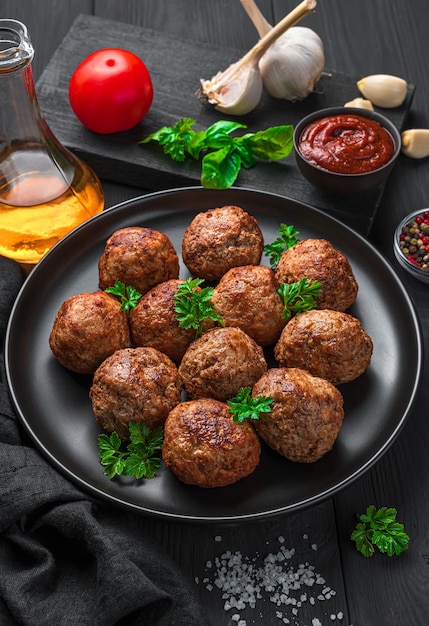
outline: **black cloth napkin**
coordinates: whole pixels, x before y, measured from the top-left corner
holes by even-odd
[[[168,626],[206,626],[208,620],[197,600],[192,587],[179,569],[162,549],[156,547],[150,538],[143,535],[134,515],[93,500],[54,469],[29,442],[15,415],[7,390],[2,357],[0,392],[0,625],[5,626],[107,626],[111,625]],[[24,279],[19,265],[0,256],[0,338],[3,345],[9,315],[15,298]]]

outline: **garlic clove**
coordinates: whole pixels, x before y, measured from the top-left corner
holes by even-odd
[[[205,93],[209,103],[215,105],[216,110],[227,114],[240,115],[244,115],[252,111],[257,105],[261,98],[263,90],[262,78],[257,67],[253,66],[246,71],[242,72],[237,72],[235,76],[224,84],[218,87],[218,81],[223,75],[218,73],[211,81],[207,80],[201,80],[202,91]]]
[[[384,108],[394,108],[402,105],[407,95],[408,83],[403,79],[396,76],[385,74],[374,74],[363,78],[357,82],[357,86],[362,95],[369,100],[376,106]]]
[[[369,110],[374,110],[372,103],[370,100],[358,97],[344,104],[344,108],[345,107],[361,108]]]
[[[409,129],[401,133],[402,149],[403,154],[411,158],[419,159],[429,156],[429,129]]]

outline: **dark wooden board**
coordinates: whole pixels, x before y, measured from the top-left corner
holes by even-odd
[[[52,130],[59,140],[90,164],[101,178],[132,185],[147,191],[152,191],[200,184],[200,162],[190,160],[179,164],[165,157],[157,144],[139,145],[139,141],[162,126],[170,126],[183,117],[190,117],[196,120],[195,129],[204,129],[216,120],[229,118],[197,98],[200,78],[209,78],[242,57],[243,51],[206,45],[167,36],[162,33],[88,15],[79,15],[37,82],[37,91],[42,110]],[[86,130],[73,114],[68,101],[68,85],[73,69],[91,52],[102,47],[121,47],[132,51],[143,59],[151,74],[154,86],[154,100],[150,111],[141,123],[130,131],[109,135],[99,135]],[[301,175],[292,152],[286,159],[278,162],[258,162],[255,167],[240,172],[236,186],[278,193],[312,205],[336,217],[366,235],[369,231],[384,189],[367,195],[346,200],[331,197],[310,186]],[[316,109],[341,105],[359,95],[356,84],[360,76],[352,76],[334,71],[329,71],[320,79],[317,91],[299,103],[291,103],[264,95],[260,104],[252,113],[235,119],[247,125],[249,131],[255,132],[274,125],[287,124],[295,125],[302,117]],[[414,93],[414,87],[410,85],[406,101],[402,107],[382,110],[400,129],[404,126]]]

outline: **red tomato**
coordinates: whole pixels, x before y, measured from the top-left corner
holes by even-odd
[[[77,67],[71,78],[69,86],[69,98],[72,109],[79,120],[89,129],[98,133],[104,134],[127,130],[133,128],[147,113],[152,103],[153,97],[153,87],[150,75],[143,61],[134,54],[128,51],[116,48],[106,48],[93,52]]]

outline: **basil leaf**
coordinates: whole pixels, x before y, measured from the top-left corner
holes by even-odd
[[[202,162],[201,184],[206,188],[217,189],[228,189],[235,181],[239,172],[241,164],[241,160],[239,154],[235,151],[231,152],[229,147],[224,148],[207,154],[203,157]]]
[[[206,133],[208,137],[213,138],[217,136],[221,136],[232,132],[239,129],[243,129],[247,128],[247,126],[237,122],[224,120],[219,120],[207,128]]]
[[[293,126],[289,125],[287,126],[272,127],[254,134],[249,133],[239,138],[244,144],[255,156],[265,160],[278,160],[284,158],[289,155],[293,148]]]

